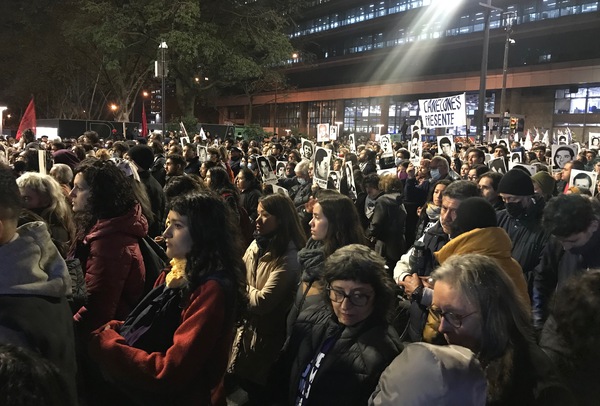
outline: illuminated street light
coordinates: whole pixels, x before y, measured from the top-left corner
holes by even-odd
[[[111,111],[116,112],[114,111],[118,110],[118,106],[117,105],[113,103],[114,104],[110,104],[109,109],[110,107]]]

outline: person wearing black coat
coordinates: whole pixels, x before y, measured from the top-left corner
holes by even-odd
[[[387,321],[393,307],[394,285],[385,272],[383,259],[367,247],[359,244],[352,244],[339,249],[326,260],[323,282],[328,288],[324,290],[325,306],[310,308],[300,314],[294,325],[279,362],[274,370],[273,389],[276,395],[275,405],[338,405],[342,406],[365,405],[376,386],[381,373],[401,351],[403,347],[396,332]]]
[[[370,223],[366,231],[366,235],[375,245],[375,250],[386,259],[386,264],[391,272],[396,263],[406,251],[405,236],[405,225],[407,213],[404,207],[401,191],[403,186],[401,182],[394,174],[380,177],[378,189],[384,192],[376,199]]]

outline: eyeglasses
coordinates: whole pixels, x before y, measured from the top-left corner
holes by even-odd
[[[441,319],[443,318],[453,327],[457,329],[461,327],[464,319],[479,312],[475,311],[466,315],[462,315],[456,314],[452,312],[444,312],[440,309],[434,306],[429,306],[429,314],[439,323],[441,323]]]
[[[350,294],[346,294],[344,291],[328,287],[327,289],[329,296],[330,300],[336,303],[342,303],[346,297],[349,300],[351,304],[358,307],[362,307],[366,305],[371,297],[371,295],[367,295],[363,293],[356,291],[351,292]]]

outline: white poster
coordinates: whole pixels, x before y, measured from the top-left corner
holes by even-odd
[[[577,156],[579,150],[578,145],[574,144],[570,145],[560,145],[552,144],[552,167],[553,171],[561,171],[566,163],[574,160]]]
[[[423,128],[440,128],[459,127],[466,126],[466,112],[465,93],[441,98],[419,100],[420,114],[423,120]]]
[[[452,158],[455,150],[454,145],[454,143],[452,135],[447,135],[443,136],[438,136],[437,138],[438,150],[438,154],[444,154],[451,158]]]
[[[314,154],[314,161],[313,159],[314,170],[313,183],[318,185],[320,188],[325,189],[327,188],[327,181],[329,174],[331,166],[331,150],[318,146]]]
[[[574,186],[589,192],[593,195],[595,194],[597,178],[597,173],[593,171],[584,171],[572,169],[570,174],[569,185]]]
[[[380,141],[380,145],[382,150],[382,154],[381,157],[389,157],[393,156],[393,149],[390,134],[386,134],[381,136]]]
[[[330,128],[329,124],[325,123],[319,123],[317,127],[317,142],[326,142],[330,141]]]
[[[600,133],[591,133],[590,131],[589,136],[589,149],[593,149],[598,150],[600,147]]]

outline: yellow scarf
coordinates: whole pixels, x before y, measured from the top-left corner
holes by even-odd
[[[186,274],[185,276],[186,259],[176,259],[174,258],[170,260],[171,270],[166,276],[165,280],[167,288],[179,288],[183,286],[187,283]]]

